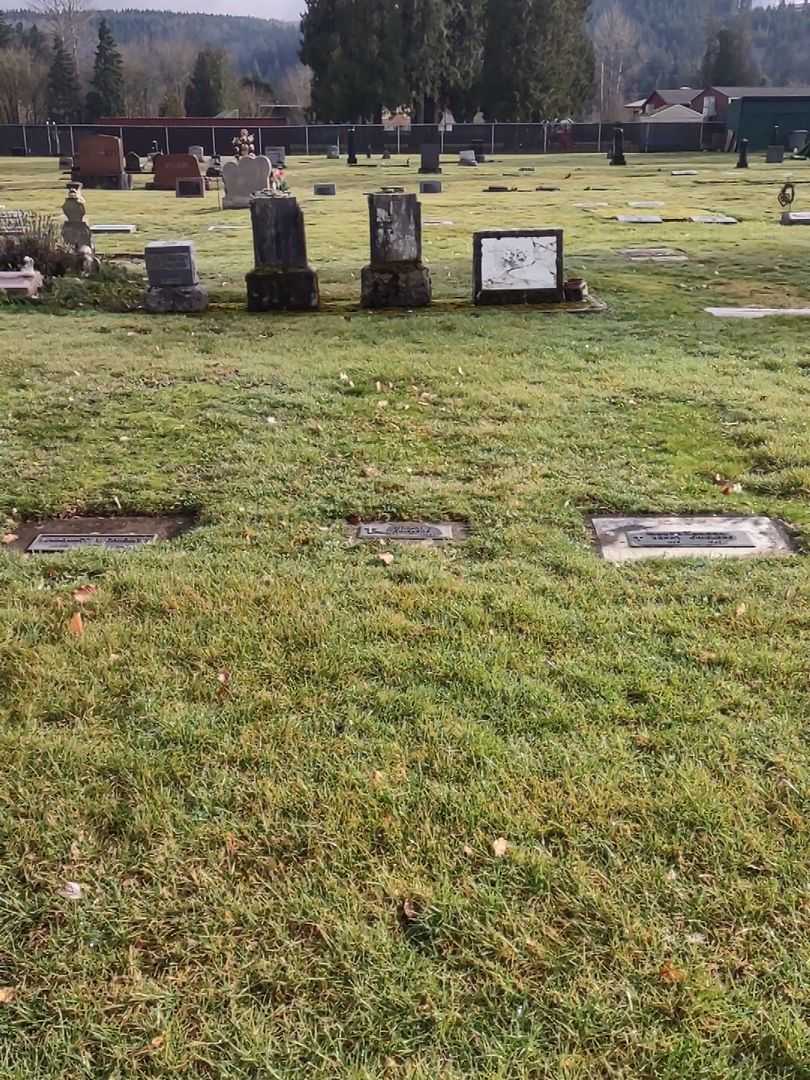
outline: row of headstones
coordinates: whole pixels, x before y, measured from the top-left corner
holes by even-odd
[[[318,309],[320,302],[318,275],[308,262],[303,214],[294,196],[254,195],[250,204],[255,260],[255,267],[246,277],[248,310],[258,312]],[[372,194],[368,196],[371,259],[361,274],[361,305],[367,308],[415,308],[429,305],[433,296],[430,271],[422,261],[421,206],[415,194]],[[516,229],[474,233],[474,303],[485,304],[562,302],[566,298],[562,229]],[[149,285],[143,305],[152,313],[202,311],[208,306],[208,294],[199,281],[192,243],[167,241],[147,244],[145,254]]]

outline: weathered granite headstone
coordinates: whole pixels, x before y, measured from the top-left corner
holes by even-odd
[[[782,164],[784,161],[784,157],[785,151],[783,146],[779,145],[780,146],[769,146],[766,150],[766,163],[771,164]]]
[[[284,168],[286,164],[286,148],[283,146],[271,146],[262,148],[264,155],[270,159],[273,168]]]
[[[354,167],[358,162],[356,148],[356,132],[354,128],[350,128],[347,134],[347,164]]]
[[[41,273],[35,270],[33,259],[25,256],[22,269],[18,271],[6,271],[0,272],[0,291],[7,297],[13,299],[37,299],[39,290],[43,285],[43,277]]]
[[[156,241],[146,245],[144,254],[149,286],[144,298],[144,309],[151,313],[184,313],[205,311],[208,305],[208,292],[199,282],[193,242],[187,241]]]
[[[423,144],[421,147],[421,164],[419,170],[420,174],[440,174],[442,171],[440,165],[440,155],[441,149],[440,144]]]
[[[205,151],[203,146],[199,145],[193,145],[188,148],[188,153],[197,159],[201,164],[205,159]]]
[[[71,172],[75,161],[72,156],[68,155],[59,156],[58,163],[58,167],[61,172]]]
[[[459,166],[476,167],[478,164],[474,150],[462,150],[459,154]]]
[[[80,136],[78,144],[78,156],[73,165],[72,174],[73,180],[79,182],[86,188],[104,188],[118,190],[129,190],[132,186],[132,177],[127,173],[122,141],[118,136],[94,135]]]
[[[138,154],[133,151],[126,153],[125,162],[126,173],[135,174],[142,172],[141,160]]]
[[[441,193],[443,189],[441,181],[421,181],[419,184],[419,191],[423,194],[432,194]]]
[[[203,177],[179,178],[176,181],[176,197],[181,198],[204,198],[206,193],[206,185]]]
[[[556,229],[535,230],[516,229],[478,232],[474,234],[474,303],[478,305],[559,302],[564,301],[564,270],[563,231]]]
[[[246,276],[248,310],[254,312],[294,310],[313,310],[319,307],[319,287],[317,273],[308,265],[304,219],[303,214],[295,198],[283,195],[257,194],[250,202],[251,222],[253,234],[255,266]]]
[[[86,247],[92,249],[93,245],[92,234],[89,224],[85,221],[86,209],[86,203],[80,191],[76,188],[70,188],[62,207],[66,219],[62,226],[61,232],[64,242],[76,251]]]
[[[197,179],[202,176],[199,162],[192,154],[165,154],[153,159],[153,181],[147,186],[154,190],[162,190],[176,192],[176,184],[178,179]]]
[[[313,188],[313,194],[320,196],[335,196],[337,192],[335,183],[316,183]]]
[[[255,157],[243,157],[234,162],[228,162],[223,166],[222,175],[225,191],[223,202],[223,209],[246,209],[250,207],[250,199],[254,193],[266,190],[269,186],[272,169],[270,159],[263,155]]]
[[[334,145],[327,148],[327,152],[326,156],[328,160],[339,160],[340,156],[340,149],[338,145]]]
[[[749,168],[748,155],[749,140],[744,138],[740,140],[739,147],[739,153],[736,168],[739,169],[745,169]]]
[[[613,138],[609,164],[612,166],[623,166],[627,165],[624,150],[624,132],[622,126],[615,126],[613,133]]]
[[[475,155],[476,161],[479,165],[487,162],[486,154],[485,154],[483,141],[474,141],[472,144],[472,149]]]
[[[422,264],[421,207],[415,194],[370,194],[368,198],[370,230],[371,262],[363,268],[361,276],[361,305],[367,308],[418,307],[430,305],[432,294],[430,271]]]

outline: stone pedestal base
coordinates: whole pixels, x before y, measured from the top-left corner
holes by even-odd
[[[208,307],[208,292],[204,286],[198,285],[184,287],[174,286],[151,287],[147,290],[144,297],[144,308],[147,312],[156,314],[173,313],[188,313],[205,311]]]
[[[366,308],[410,308],[427,306],[431,303],[432,291],[430,272],[421,262],[409,262],[379,267],[371,265],[363,268],[361,276],[361,305]]]
[[[85,189],[124,190],[131,190],[133,186],[132,175],[125,172],[117,175],[99,176],[85,176],[74,168],[72,175],[72,179],[81,183]]]
[[[288,268],[258,267],[246,275],[247,293],[247,310],[253,312],[296,310],[316,310],[319,306],[319,289],[317,273],[309,267],[297,268]]]
[[[609,165],[614,166],[626,166],[627,162],[624,154],[623,153],[619,155],[612,155],[609,162]]]

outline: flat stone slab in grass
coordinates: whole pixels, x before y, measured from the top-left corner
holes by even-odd
[[[669,263],[689,261],[687,253],[679,249],[663,247],[634,247],[617,250],[619,254],[631,261],[638,262],[648,261]]]
[[[671,173],[672,176],[691,176],[698,175],[698,170],[672,170]]]
[[[606,202],[596,202],[594,203],[578,203],[574,204],[575,209],[590,210],[608,208],[610,204]]]
[[[120,551],[134,551],[154,542],[171,539],[195,525],[195,517],[191,513],[156,516],[104,517],[78,517],[26,523],[14,527],[12,533],[17,538],[7,545],[7,550],[31,554],[53,554],[73,551],[82,548],[98,548]]]
[[[469,527],[462,523],[446,521],[440,522],[403,521],[396,522],[375,521],[349,526],[349,534],[355,542],[369,542],[380,541],[384,543],[398,542],[403,543],[438,544],[463,541],[469,536]]]
[[[627,204],[630,208],[641,209],[655,209],[664,207],[666,203],[658,201],[632,201]]]
[[[691,223],[704,224],[735,225],[739,223],[736,218],[722,214],[700,214],[690,216]]]
[[[638,215],[619,215],[615,218],[618,222],[628,224],[663,224],[663,218],[658,215],[646,215],[640,214]]]
[[[810,317],[810,308],[779,308],[757,307],[711,307],[704,309],[707,313],[718,318],[755,319],[760,319],[770,317]]]
[[[781,214],[781,225],[810,225],[810,212],[806,211],[791,211]]]
[[[755,516],[719,515],[655,515],[594,517],[590,520],[602,558],[611,562],[639,561],[654,558],[708,557],[713,558],[748,558],[766,556],[784,556],[793,553],[791,541],[781,524],[771,518]]]
[[[90,226],[90,230],[93,235],[114,234],[132,234],[137,232],[137,226],[133,224],[98,224]]]

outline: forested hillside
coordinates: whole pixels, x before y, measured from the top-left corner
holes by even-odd
[[[769,7],[746,11],[747,4],[729,0],[592,0],[589,23],[597,57],[597,84],[605,64],[605,100],[612,108],[620,101],[642,96],[655,86],[676,87],[683,85],[698,85],[701,81],[701,66],[709,36],[720,27],[732,23],[742,26],[746,39],[750,42],[759,83],[774,85],[810,83],[810,5]]]

